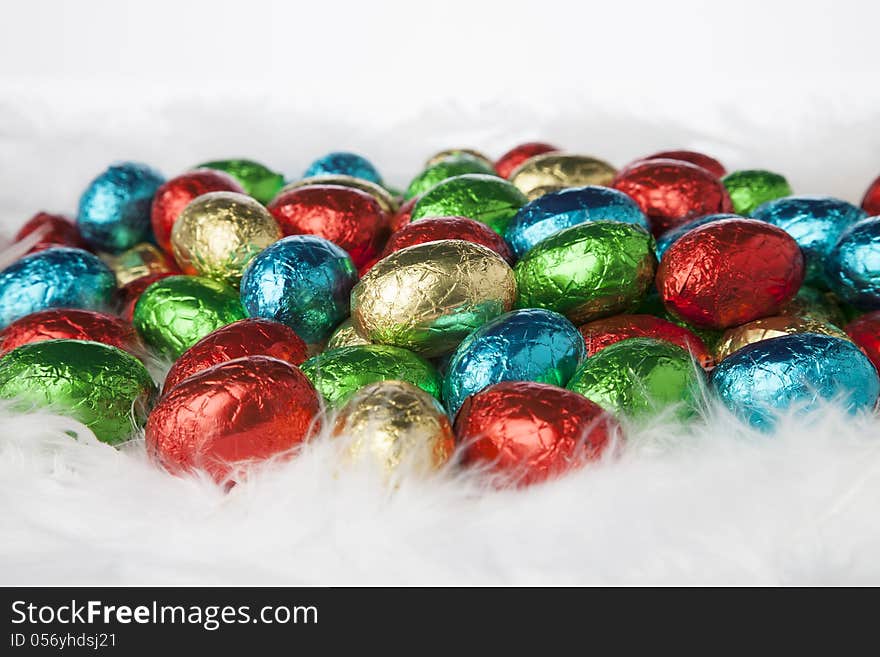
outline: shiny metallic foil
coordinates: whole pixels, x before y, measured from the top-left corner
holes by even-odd
[[[497,483],[501,485],[528,485],[556,477],[599,458],[612,443],[612,439],[619,434],[619,426],[615,419],[593,402],[573,392],[544,383],[507,381],[493,385],[466,399],[456,419],[454,429],[458,444],[462,446],[464,464],[485,468],[498,476]]]
[[[195,169],[205,168],[219,170],[230,175],[244,188],[245,192],[253,197],[261,203],[267,204],[275,197],[284,184],[284,178],[282,174],[273,171],[267,167],[255,161],[244,159],[229,159],[209,162],[198,165]]]
[[[542,142],[527,142],[514,147],[502,155],[495,163],[495,169],[499,176],[508,179],[515,170],[528,159],[537,155],[558,151],[559,149],[553,145]]]
[[[86,244],[80,234],[75,222],[67,216],[40,212],[27,221],[18,231],[12,240],[17,243],[27,239],[32,245],[28,253],[31,253],[55,246],[65,246],[86,249]]]
[[[422,195],[412,210],[411,222],[428,217],[463,216],[484,223],[500,235],[504,235],[508,225],[517,212],[528,200],[510,183],[494,175],[474,174],[467,174],[450,178],[436,185]]]
[[[880,217],[870,217],[857,222],[842,233],[826,262],[826,273],[831,288],[839,298],[861,310],[880,310]]]
[[[584,358],[584,341],[575,326],[559,313],[541,309],[524,309],[506,313],[485,324],[469,335],[455,351],[446,369],[443,384],[443,399],[450,414],[454,416],[466,398],[490,385],[504,381],[536,381],[564,387]]]
[[[869,187],[866,191],[861,203],[862,209],[870,216],[880,215],[880,177],[878,177]]]
[[[410,199],[423,194],[437,184],[450,178],[461,175],[470,174],[479,174],[496,175],[494,167],[484,160],[464,153],[449,155],[432,162],[411,181],[404,194],[404,199]]]
[[[163,273],[181,273],[176,264],[156,247],[148,243],[141,243],[117,255],[109,254],[100,254],[101,258],[112,270],[120,287],[142,277]]]
[[[638,226],[618,222],[598,221],[581,224],[556,233],[536,245],[517,263],[515,270],[519,293],[518,308],[538,307],[553,310],[564,315],[576,324],[629,310],[644,296],[652,280],[656,263],[653,251],[654,242],[650,234]]]
[[[825,291],[806,285],[802,285],[795,297],[780,309],[779,315],[799,317],[813,320],[842,327],[847,323],[846,317],[836,297],[833,293]]]
[[[353,289],[351,297],[351,317],[357,332],[372,342],[405,347],[427,357],[439,356],[450,352],[472,331],[491,319],[512,308],[516,297],[516,283],[512,269],[498,254],[483,246],[460,240],[445,240],[416,245],[396,251],[373,266]]]
[[[494,174],[494,169],[492,161],[484,154],[477,150],[466,148],[451,148],[439,151],[427,159],[424,166],[428,168],[439,162],[447,160],[451,158],[460,157],[466,157],[473,158],[488,166]]]
[[[132,322],[134,311],[136,304],[144,290],[157,280],[179,274],[165,273],[151,275],[136,279],[116,290],[113,305],[117,313],[128,322]]]
[[[505,240],[485,224],[465,217],[438,217],[423,219],[417,222],[406,225],[392,235],[386,244],[382,256],[384,257],[403,248],[431,241],[455,239],[467,241],[482,245],[494,251],[512,265],[514,261],[513,255]]]
[[[115,276],[108,266],[96,256],[84,250],[67,247],[52,247],[20,258],[0,272],[0,330],[14,321],[34,312],[55,308],[78,308],[101,311],[110,307],[116,286]]]
[[[657,271],[656,286],[667,310],[695,326],[720,329],[740,325],[758,318],[777,314],[784,304],[794,297],[804,278],[804,262],[802,253],[794,239],[781,229],[761,221],[745,219],[730,219],[710,223],[688,232],[668,248]]]
[[[334,331],[329,338],[326,346],[326,350],[335,349],[341,347],[371,344],[368,340],[359,335],[353,325],[349,317],[341,323]]]
[[[357,391],[335,415],[333,434],[348,439],[348,453],[353,461],[371,461],[389,473],[400,471],[417,474],[426,474],[437,470],[446,464],[454,454],[455,440],[449,420],[444,410],[437,400],[419,388],[404,381],[389,380],[370,384]]]
[[[115,445],[127,441],[144,422],[155,391],[152,379],[140,361],[116,347],[94,342],[58,339],[23,345],[5,355],[0,361],[0,398],[13,400],[13,408],[25,411],[38,407],[69,416],[86,425],[103,442]]]
[[[288,183],[280,190],[279,195],[303,187],[327,185],[331,185],[354,188],[370,195],[388,215],[393,215],[400,208],[397,202],[390,192],[380,185],[370,181],[348,175],[336,174],[325,174],[302,179]]]
[[[740,216],[732,213],[718,213],[703,216],[678,225],[659,236],[656,241],[656,254],[659,261],[671,245],[681,237],[688,232],[703,225],[724,219],[734,219],[741,218]]]
[[[326,351],[306,361],[300,368],[313,383],[328,405],[335,408],[347,401],[352,394],[368,384],[386,380],[402,380],[414,385],[436,398],[440,397],[440,378],[435,368],[426,360],[407,350],[392,346],[371,344],[343,347]]]
[[[302,178],[307,178],[322,175],[345,175],[366,180],[380,185],[384,184],[382,178],[378,171],[372,163],[361,155],[349,152],[331,152],[313,161],[304,173]]]
[[[166,376],[163,388],[164,394],[192,375],[220,363],[248,356],[258,355],[272,357],[298,366],[308,358],[308,350],[306,344],[294,331],[285,325],[270,320],[249,318],[237,321],[222,327],[204,337],[185,352],[176,360]]]
[[[631,166],[621,171],[610,185],[634,199],[648,218],[654,235],[658,237],[672,228],[704,215],[731,212],[731,201],[725,188],[719,179],[701,167],[679,160],[648,160]]]
[[[133,324],[146,344],[163,356],[175,359],[205,336],[221,327],[246,317],[236,290],[223,283],[203,277],[185,276],[170,276],[154,282],[140,296],[133,314]]]
[[[757,428],[772,429],[779,413],[793,412],[800,415],[816,410],[825,402],[834,401],[853,413],[871,411],[875,406],[880,388],[877,371],[866,356],[850,341],[826,335],[800,333],[770,339],[750,344],[727,357],[713,370],[711,381],[717,398],[736,415]]]
[[[849,323],[846,327],[846,331],[850,338],[861,348],[878,370],[880,370],[880,311],[874,311],[863,315]]]
[[[609,186],[616,173],[615,168],[605,161],[589,156],[551,152],[534,156],[526,160],[509,175],[510,182],[522,192],[531,201],[543,194],[568,188],[592,185]]]
[[[725,331],[715,349],[715,355],[717,362],[721,361],[740,349],[750,344],[764,340],[785,335],[804,333],[813,333],[831,336],[849,340],[847,334],[836,326],[812,319],[787,316],[774,316],[758,319]]]
[[[175,259],[184,273],[216,279],[234,286],[238,285],[244,269],[259,252],[282,237],[281,228],[269,212],[258,202],[248,196],[231,192],[210,192],[200,196],[187,205],[174,225],[171,236],[172,247]]]
[[[771,200],[791,195],[792,190],[788,182],[782,175],[766,170],[737,170],[725,176],[722,181],[730,196],[733,212],[745,216],[750,216],[753,211],[762,204]]]
[[[319,428],[320,401],[313,386],[298,368],[284,361],[264,356],[251,356],[222,363],[201,371],[180,383],[161,399],[150,414],[144,434],[148,455],[171,473],[179,474],[203,470],[219,482],[235,481],[243,477],[245,469],[252,463],[285,453],[309,439]]]
[[[142,355],[143,348],[139,336],[129,322],[119,317],[94,311],[66,308],[41,311],[27,315],[15,321],[0,332],[0,354],[6,353],[20,346],[55,339],[68,339],[98,342],[116,347],[137,356]]]
[[[630,338],[608,346],[586,360],[568,384],[568,389],[578,392],[610,412],[640,419],[650,418],[668,407],[673,407],[678,418],[685,420],[692,416],[696,409],[703,377],[701,369],[687,350],[664,340],[649,338]]]
[[[726,169],[719,161],[705,154],[699,152],[684,150],[673,150],[660,152],[641,158],[624,168],[629,168],[648,160],[667,159],[682,161],[698,166],[706,170],[714,176],[721,179],[726,173]]]

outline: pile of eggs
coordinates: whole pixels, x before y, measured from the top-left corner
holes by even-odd
[[[528,142],[493,160],[471,149],[451,149],[432,156],[402,192],[387,185],[373,163],[354,153],[330,152],[293,181],[257,162],[241,159],[208,162],[169,179],[142,163],[120,162],[94,178],[82,194],[76,218],[40,212],[22,227],[5,253],[0,285],[0,393],[16,409],[47,408],[79,419],[102,441],[116,446],[143,433],[152,460],[173,474],[204,471],[219,482],[237,481],[253,461],[297,453],[296,447],[314,438],[345,440],[347,458],[375,462],[390,472],[479,467],[500,483],[536,483],[614,452],[626,427],[663,418],[702,422],[703,401],[713,398],[745,423],[771,433],[781,414],[808,414],[830,401],[854,413],[874,411],[880,386],[880,178],[870,186],[860,207],[834,197],[794,195],[784,176],[764,169],[728,172],[715,158],[688,150],[656,153],[617,169],[604,160]],[[156,382],[144,363],[170,363],[163,380]]]

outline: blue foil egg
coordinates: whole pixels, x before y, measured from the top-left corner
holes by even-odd
[[[556,312],[540,309],[522,309],[503,314],[474,331],[458,347],[446,368],[443,384],[443,397],[450,415],[454,416],[466,398],[490,385],[504,381],[532,381],[552,384],[563,387],[573,375],[585,355],[584,338],[570,321]]]
[[[312,344],[320,342],[327,338],[338,324],[349,315],[351,289],[358,280],[357,271],[346,251],[326,239],[311,235],[297,235],[284,238],[266,248],[253,258],[243,273],[240,289],[242,303],[249,316],[269,319],[286,324],[308,343]]]
[[[806,283],[824,287],[828,285],[825,275],[825,262],[831,250],[844,230],[867,215],[862,209],[845,201],[833,197],[803,195],[785,197],[764,203],[753,212],[753,218],[769,222],[788,232],[797,242],[804,252],[806,263]]]
[[[868,411],[873,408],[880,392],[880,381],[873,365],[855,344],[848,340],[819,334],[801,333],[769,339],[747,345],[726,358],[713,370],[711,377],[712,386],[717,396],[729,410],[754,426],[763,429],[772,429],[779,413],[792,412],[803,414],[814,410],[827,401],[835,401],[851,412]]]
[[[146,165],[133,162],[125,162],[111,166],[91,182],[80,198],[77,222],[81,234],[88,244],[96,249],[113,253],[118,253],[146,240],[150,236],[152,198],[165,179],[160,174]]]
[[[700,226],[717,221],[725,219],[737,219],[742,218],[740,215],[728,213],[717,213],[703,216],[681,224],[663,233],[656,241],[656,255],[659,262],[662,256],[671,245],[685,234],[690,231]]]
[[[109,307],[116,287],[115,275],[109,267],[96,256],[82,249],[63,247],[53,247],[21,258],[0,272],[0,329],[5,328],[14,321],[32,313],[53,308],[73,308],[91,310],[104,310]]]
[[[854,224],[844,231],[826,261],[826,272],[830,287],[841,298],[862,310],[873,310],[880,309],[880,216],[864,219]]]
[[[621,191],[601,186],[585,186],[546,194],[522,206],[506,229],[504,237],[518,258],[522,256],[539,242],[564,229],[590,221],[609,220],[639,225],[649,231],[648,220],[635,201]]]
[[[381,176],[372,163],[365,158],[357,154],[349,152],[332,152],[311,163],[304,173],[304,178],[322,175],[346,175],[370,181],[380,185],[383,183]]]

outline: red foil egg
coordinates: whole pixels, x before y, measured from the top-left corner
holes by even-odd
[[[40,212],[27,221],[15,235],[14,242],[21,242],[27,238],[34,243],[26,253],[31,253],[55,246],[65,246],[84,249],[88,249],[74,221],[66,216]]]
[[[277,196],[267,207],[278,223],[285,235],[311,234],[325,238],[346,250],[357,267],[362,267],[378,255],[388,234],[390,218],[371,194],[354,188],[335,185],[311,185],[293,189]]]
[[[141,295],[146,288],[154,282],[166,277],[175,275],[175,272],[165,272],[137,278],[116,290],[115,297],[115,303],[118,314],[126,321],[130,323],[133,321],[133,317],[134,309]]]
[[[640,159],[625,168],[628,168],[638,163],[650,160],[667,159],[687,162],[700,167],[708,171],[717,178],[721,178],[727,173],[725,167],[716,159],[702,153],[688,150],[672,150],[668,151],[662,151]]]
[[[870,185],[864,196],[861,205],[862,209],[866,211],[871,216],[875,216],[880,215],[880,176]]]
[[[178,474],[204,470],[219,482],[238,479],[248,464],[287,452],[312,436],[317,429],[320,404],[317,392],[299,368],[283,361],[265,356],[251,356],[222,363],[197,373],[163,396],[150,414],[145,431],[146,448],[150,457],[171,473]]]
[[[501,475],[505,483],[524,485],[544,481],[598,458],[610,444],[618,426],[616,420],[593,402],[574,392],[543,383],[510,381],[493,385],[466,399],[457,416],[454,427],[457,443],[463,446],[462,463],[487,467],[491,472]]]
[[[849,323],[846,327],[846,332],[853,341],[856,344],[862,349],[877,369],[880,370],[880,311],[873,311],[862,316]]]
[[[463,240],[482,245],[496,252],[509,263],[513,265],[513,255],[504,239],[485,224],[465,217],[440,217],[423,219],[409,224],[392,235],[386,244],[382,257],[406,247],[438,240]]]
[[[649,337],[670,342],[690,351],[703,368],[707,368],[713,366],[714,360],[702,339],[691,331],[662,318],[644,314],[622,314],[593,321],[580,326],[579,330],[584,338],[587,357],[592,356],[606,347],[619,341],[631,338]]]
[[[706,224],[687,233],[672,244],[663,256],[656,275],[656,286],[667,310],[694,326],[719,329],[724,329],[778,313],[784,304],[795,296],[804,278],[804,262],[802,253],[796,241],[782,229],[762,221],[746,219],[729,219]]]
[[[410,224],[412,211],[415,205],[422,196],[416,196],[403,203],[395,214],[391,219],[390,224],[390,231],[392,235],[399,230]]]
[[[543,142],[527,142],[516,146],[502,155],[495,163],[495,169],[499,176],[509,179],[514,170],[528,159],[534,156],[550,152],[555,152],[559,150],[557,147]]]
[[[52,309],[33,313],[15,321],[0,332],[0,354],[4,354],[22,345],[56,339],[68,339],[98,342],[119,348],[136,356],[143,356],[143,348],[137,333],[130,323],[118,317],[98,312],[79,309]]]
[[[290,328],[283,324],[265,319],[251,318],[237,321],[223,327],[206,336],[181,355],[173,365],[166,376],[163,389],[166,393],[186,379],[199,372],[220,363],[248,356],[261,355],[276,358],[298,366],[308,358],[308,350],[304,341]]]
[[[166,253],[172,253],[170,237],[173,226],[183,209],[195,198],[209,192],[223,191],[245,193],[240,184],[231,176],[219,170],[207,169],[198,169],[170,179],[159,187],[153,199],[151,213],[152,226],[156,241]]]
[[[701,167],[679,160],[646,160],[621,171],[612,183],[613,187],[625,193],[635,200],[648,218],[655,236],[699,216],[732,211],[731,200],[724,186],[718,178]]]

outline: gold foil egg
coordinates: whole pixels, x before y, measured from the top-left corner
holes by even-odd
[[[494,162],[487,156],[479,151],[467,148],[449,148],[436,153],[426,160],[424,168],[427,168],[448,158],[463,154],[468,155],[484,162],[490,169],[494,170]]]
[[[287,184],[281,189],[277,196],[294,189],[315,185],[335,185],[354,188],[370,194],[384,211],[393,215],[400,207],[390,192],[383,187],[371,181],[343,174],[327,174],[304,178]]]
[[[446,464],[454,454],[455,444],[451,425],[443,409],[433,397],[410,383],[396,380],[386,380],[369,385],[358,391],[336,414],[333,436],[343,436],[348,439],[347,454],[355,462],[372,462],[388,473],[404,470],[418,474],[426,474],[437,470]]]
[[[516,299],[516,283],[513,271],[502,257],[484,246],[461,240],[441,240],[407,247],[391,254],[374,265],[353,288],[351,298],[351,319],[357,333],[375,343],[404,347],[427,357],[439,356],[450,352],[471,332],[489,320],[511,309]]]
[[[552,191],[589,185],[599,185],[608,186],[616,174],[615,168],[605,161],[589,156],[552,152],[531,157],[518,167],[511,175],[509,179],[528,199],[532,200]]]
[[[350,318],[348,318],[341,323],[333,332],[327,342],[326,350],[349,346],[353,346],[370,344],[370,341],[358,334]]]
[[[736,351],[750,344],[786,335],[802,333],[813,333],[845,339],[850,339],[844,331],[833,325],[810,317],[780,316],[773,316],[755,320],[739,326],[731,328],[724,332],[715,348],[716,362],[719,362]]]
[[[178,270],[176,265],[154,245],[147,243],[140,243],[119,254],[110,254],[104,253],[100,254],[101,259],[106,263],[115,274],[118,286],[121,287],[139,278],[160,273],[176,273]]]
[[[187,205],[175,223],[171,235],[172,250],[177,263],[185,273],[201,275],[235,285],[239,283],[244,269],[255,255],[282,237],[281,230],[273,217],[258,201],[246,195],[232,192],[211,192],[198,197]]]

